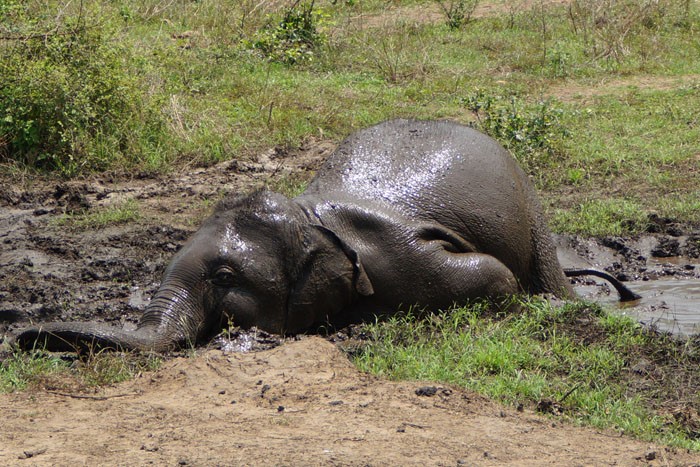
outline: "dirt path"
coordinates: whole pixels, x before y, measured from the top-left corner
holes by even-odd
[[[207,351],[193,358],[178,358],[168,362],[159,372],[79,398],[44,392],[1,396],[0,465],[350,465],[689,465],[700,462],[700,455],[676,452],[623,437],[616,433],[578,428],[530,413],[505,409],[474,394],[454,388],[439,387],[435,396],[417,396],[416,390],[431,383],[385,381],[359,373],[334,345],[318,337],[308,337],[264,352],[226,355],[220,351]]]

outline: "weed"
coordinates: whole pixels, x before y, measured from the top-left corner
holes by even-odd
[[[319,23],[321,16],[314,8],[314,1],[303,3],[298,0],[284,11],[281,19],[276,24],[270,23],[259,32],[253,40],[247,43],[249,47],[258,51],[267,59],[291,65],[312,60],[316,49],[326,41],[325,35],[319,31]]]
[[[162,363],[162,359],[154,354],[143,354],[133,353],[121,354],[110,350],[89,355],[74,366],[74,371],[81,385],[91,387],[112,384],[132,379],[145,372],[151,372],[157,370]]]
[[[301,194],[309,183],[308,176],[291,174],[285,176],[277,177],[270,179],[266,184],[266,186],[269,190],[280,193],[290,198],[293,198]]]
[[[22,390],[52,375],[66,371],[68,367],[67,363],[56,357],[47,357],[37,351],[30,352],[14,352],[0,363],[0,393]]]
[[[568,10],[572,28],[576,34],[580,36],[589,54],[594,60],[605,59],[611,59],[619,63],[631,54],[633,41],[651,35],[655,35],[668,24],[669,20],[680,14],[686,17],[690,14],[690,2],[670,0],[649,0],[643,1],[621,0],[575,0],[569,3]]]
[[[569,134],[560,122],[563,111],[553,106],[551,101],[543,101],[533,106],[525,106],[514,96],[507,97],[490,95],[480,89],[462,100],[463,105],[473,113],[481,130],[498,140],[515,155],[528,173],[535,174],[553,164],[561,155],[561,140]]]
[[[78,390],[85,387],[103,386],[131,379],[144,372],[155,371],[161,366],[162,359],[156,355],[150,354],[106,352],[90,353],[79,359],[72,360],[46,353],[38,349],[28,352],[13,349],[0,363],[0,393],[18,391],[34,387],[60,388],[67,387]]]
[[[121,204],[94,211],[90,211],[65,214],[56,220],[57,225],[73,227],[78,229],[97,228],[103,228],[107,226],[112,225],[131,222],[135,222],[141,219],[141,216],[137,200],[130,199]]]
[[[478,6],[479,0],[432,0],[439,5],[446,19],[446,24],[451,30],[455,30],[459,29],[470,22],[473,13],[477,6]]]

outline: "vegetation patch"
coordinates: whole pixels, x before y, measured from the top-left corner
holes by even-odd
[[[545,173],[550,168],[560,163],[563,156],[562,141],[569,133],[560,121],[564,111],[556,106],[550,101],[542,101],[529,106],[513,95],[508,97],[488,94],[481,90],[477,91],[463,99],[464,106],[474,114],[477,127],[502,143],[519,161],[524,170],[534,176]]]
[[[138,202],[131,199],[120,204],[99,209],[68,213],[56,219],[56,224],[59,225],[73,227],[78,229],[95,228],[102,228],[112,225],[139,221],[141,218]]]
[[[0,361],[0,393],[37,389],[81,391],[87,388],[109,385],[131,379],[143,373],[157,370],[162,362],[162,358],[148,354],[104,352],[80,356],[57,354],[48,354],[38,350],[27,352],[12,350],[7,352]]]
[[[321,13],[314,9],[315,1],[304,3],[298,0],[282,12],[282,19],[276,22],[271,18],[269,23],[256,33],[252,40],[245,43],[252,49],[259,51],[264,58],[290,65],[311,61],[315,50],[326,42],[326,36],[320,31]]]
[[[685,340],[644,328],[629,318],[611,314],[594,304],[579,302],[556,306],[539,297],[518,302],[519,312],[501,313],[490,311],[489,306],[482,303],[420,318],[411,313],[369,326],[370,342],[353,357],[356,364],[365,371],[395,379],[413,379],[437,381],[471,389],[515,407],[524,406],[578,423],[617,430],[639,438],[700,450],[700,375],[697,370],[700,359],[700,342],[697,338]]]
[[[128,164],[142,163],[161,143],[162,118],[149,101],[129,64],[134,58],[130,50],[118,41],[114,28],[104,24],[103,19],[96,10],[80,9],[58,18],[50,18],[47,11],[36,11],[32,2],[8,2],[5,6],[7,13],[2,20],[3,29],[14,31],[0,40],[0,73],[3,77],[3,85],[0,89],[0,159],[15,160],[33,168],[55,171],[66,176],[110,167],[117,161]]]
[[[397,2],[313,0],[166,2],[125,0],[92,2],[4,0],[0,2],[0,160],[1,174],[40,170],[64,177],[84,176],[100,171],[163,171],[253,156],[273,147],[298,147],[310,137],[338,141],[355,130],[391,118],[449,119],[476,126],[494,136],[512,151],[539,186],[545,205],[558,207],[556,229],[563,232],[577,231],[581,189],[591,196],[590,203],[611,197],[635,204],[646,215],[677,216],[679,222],[698,222],[693,208],[699,201],[700,174],[697,170],[699,50],[696,43],[700,14],[696,3],[677,0],[642,2],[501,3],[454,0],[402,0]],[[557,99],[556,90],[565,90],[584,89],[586,95]],[[602,93],[607,83],[624,79],[630,86]],[[599,233],[620,231],[617,223],[598,227]],[[638,226],[634,218],[622,220],[622,229]],[[656,88],[648,84],[657,78],[667,84]],[[645,82],[642,90],[634,86],[635,81]]]

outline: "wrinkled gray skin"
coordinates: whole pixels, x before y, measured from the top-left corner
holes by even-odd
[[[477,298],[496,298],[515,293],[550,293],[563,298],[573,298],[572,289],[558,261],[533,188],[510,154],[490,138],[470,128],[453,123],[394,120],[351,134],[328,160],[302,195],[292,200],[270,191],[260,191],[246,197],[225,200],[172,260],[164,274],[160,288],[148,306],[135,331],[129,332],[97,323],[51,323],[25,330],[16,340],[25,348],[46,342],[49,349],[66,350],[87,346],[163,350],[206,342],[229,321],[244,328],[254,326],[273,333],[299,333],[321,323],[342,323],[415,305],[435,310]]]

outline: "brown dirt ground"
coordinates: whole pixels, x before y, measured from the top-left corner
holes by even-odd
[[[520,412],[504,408],[481,397],[456,388],[440,387],[434,397],[416,395],[416,389],[431,383],[387,381],[360,373],[334,345],[318,337],[307,337],[267,351],[244,354],[207,351],[192,357],[171,359],[157,372],[86,395],[40,391],[0,396],[3,427],[0,433],[0,464],[7,465],[344,465],[689,465],[700,462],[700,455],[674,451],[624,437],[616,433],[576,427],[526,411]]]

